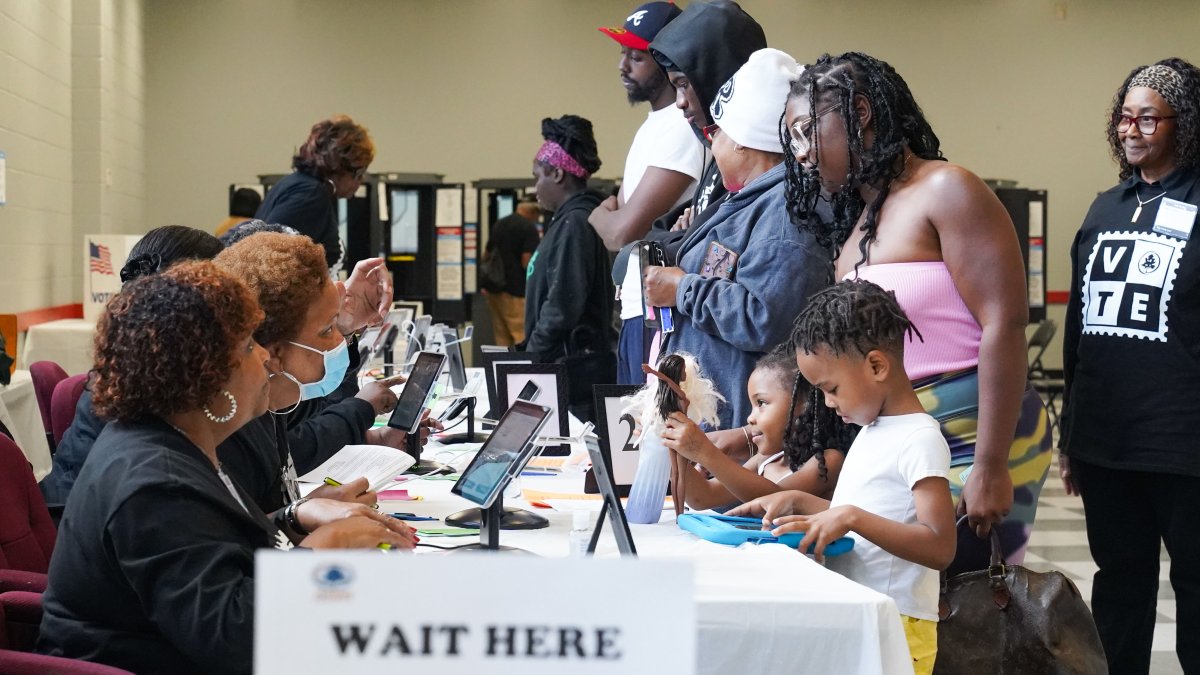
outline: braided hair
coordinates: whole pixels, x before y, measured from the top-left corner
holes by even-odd
[[[869,247],[875,239],[878,214],[890,191],[891,183],[903,172],[905,147],[922,159],[943,160],[940,143],[905,81],[888,63],[859,52],[850,52],[837,56],[823,55],[792,84],[788,100],[808,94],[810,119],[815,119],[819,102],[835,97],[840,108],[831,114],[840,114],[847,131],[848,165],[845,188],[832,196],[833,223],[826,225],[815,214],[816,201],[820,195],[820,182],[816,167],[802,167],[789,148],[788,130],[781,123],[781,141],[785,150],[787,210],[797,226],[812,231],[820,244],[832,248],[836,256],[866,208],[866,217],[860,229],[865,234],[859,245],[861,257],[855,268],[867,261]],[[855,111],[855,99],[864,96],[873,111],[870,126],[874,133],[874,142],[869,148],[864,145],[864,130]],[[878,186],[879,194],[867,205],[855,187],[862,185]]]
[[[594,174],[601,167],[601,161],[598,155],[598,149],[591,122],[583,117],[568,114],[558,118],[544,118],[541,123],[541,134],[545,140],[555,142],[590,174]],[[581,180],[572,175],[570,179]]]
[[[793,350],[785,343],[759,359],[754,368],[766,370],[775,374],[781,386],[791,392],[789,407],[790,413],[783,439],[783,449],[791,470],[796,471],[811,458],[816,457],[820,480],[828,482],[828,475],[825,456],[826,448],[833,448],[845,453],[856,436],[858,427],[845,422],[819,400],[819,392],[799,373]],[[799,402],[804,403],[797,412]]]
[[[898,304],[894,293],[866,280],[854,279],[842,281],[813,295],[798,318],[792,334],[791,343],[794,348],[811,355],[821,347],[827,348],[833,355],[852,354],[863,356],[876,348],[902,358],[905,335],[915,335],[923,341],[923,337]]]
[[[1182,80],[1182,93],[1176,113],[1176,167],[1189,170],[1200,170],[1200,69],[1187,61],[1179,58],[1167,58],[1152,65],[1166,66],[1177,72]],[[1140,66],[1131,71],[1115,94],[1106,128],[1111,154],[1119,166],[1119,176],[1122,181],[1133,175],[1133,168],[1128,162],[1118,133],[1116,120],[1122,109],[1125,97],[1131,87],[1131,81],[1147,66]]]

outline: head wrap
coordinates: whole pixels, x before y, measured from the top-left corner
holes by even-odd
[[[1129,88],[1138,87],[1147,87],[1159,93],[1175,111],[1179,111],[1184,97],[1182,76],[1171,67],[1161,64],[1154,64],[1142,68],[1130,81]]]
[[[564,150],[560,145],[553,141],[546,140],[535,156],[536,161],[543,162],[562,170],[581,179],[585,180],[591,175],[578,161]]]

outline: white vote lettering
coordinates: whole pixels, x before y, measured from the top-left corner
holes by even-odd
[[[1106,274],[1114,272],[1128,248],[1123,246],[1116,249],[1108,248],[1104,249],[1104,265]]]
[[[1131,318],[1136,321],[1143,322],[1146,320],[1146,311],[1150,295],[1143,293],[1133,293],[1132,297]]]

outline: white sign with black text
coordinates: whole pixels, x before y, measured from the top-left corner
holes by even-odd
[[[353,666],[398,666],[408,672],[514,675],[669,672],[673,675],[693,675],[696,671],[696,624],[693,567],[687,560],[601,559],[548,559],[481,553],[456,556],[419,556],[361,551],[282,552],[263,550],[256,554],[255,673],[348,672]]]

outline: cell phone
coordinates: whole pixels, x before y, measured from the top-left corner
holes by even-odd
[[[467,406],[468,402],[466,398],[459,398],[451,403],[442,413],[438,418],[439,421],[444,422],[448,420],[453,419],[459,415]]]
[[[537,397],[540,392],[540,388],[533,380],[529,380],[517,395],[516,399],[531,402]]]

